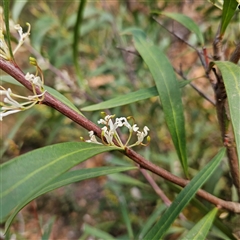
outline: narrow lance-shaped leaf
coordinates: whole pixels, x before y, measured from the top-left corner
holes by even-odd
[[[139,240],[144,239],[144,235],[146,235],[146,234],[149,230],[159,217],[159,216],[162,212],[166,210],[167,206],[164,204],[162,204],[156,208],[151,215],[148,216],[148,218],[141,229],[140,234],[139,232],[138,238]]]
[[[83,115],[73,103],[67,98],[62,94],[54,89],[48,86],[44,85],[44,89],[53,96],[60,101],[70,108],[77,112],[79,114],[83,116]]]
[[[185,240],[192,239],[190,240],[206,239],[208,233],[212,225],[218,211],[218,208],[215,208],[211,211],[200,220],[183,238],[180,239]]]
[[[77,17],[74,29],[73,50],[73,59],[75,68],[78,78],[78,83],[81,88],[83,84],[82,78],[83,78],[81,70],[79,64],[79,57],[78,59],[79,52],[78,48],[79,42],[79,37],[80,27],[82,27],[83,17],[84,9],[87,2],[87,0],[81,0],[79,3],[79,9],[78,7]]]
[[[6,34],[8,45],[8,49],[9,47],[10,54],[12,58],[13,59],[14,59],[12,51],[11,42],[10,32],[9,23],[9,7],[10,1],[8,0],[3,0],[4,15],[4,19],[6,28]]]
[[[197,37],[198,40],[203,47],[204,45],[204,38],[202,32],[197,24],[189,17],[185,15],[178,13],[160,12],[158,13],[161,14],[173,19],[174,20],[178,22],[188,29],[191,32],[195,33]]]
[[[223,0],[207,0],[217,7],[222,10],[223,6]]]
[[[106,151],[115,150],[115,147],[108,147],[96,144],[81,142],[71,142],[67,143],[63,143],[41,148],[20,156],[1,165],[0,168],[0,174],[4,181],[1,185],[1,189],[0,202],[2,207],[0,209],[0,222],[4,221],[9,214],[18,206],[22,207],[29,202],[35,194],[45,187],[49,183],[62,174],[77,164],[86,160],[95,155]],[[14,212],[7,222],[7,228],[11,222],[11,221],[17,212]]]
[[[171,64],[167,58],[158,47],[147,42],[142,36],[142,34],[138,34],[135,30],[133,33],[134,37],[134,43],[136,48],[149,68],[152,75],[156,84],[159,95],[165,116],[166,121],[175,147],[179,158],[186,176],[188,175],[188,170],[186,148],[186,141],[184,121],[183,109],[181,97],[181,93],[179,87],[173,68]]]
[[[83,226],[83,233],[86,233],[90,235],[91,236],[97,237],[97,239],[104,239],[111,240],[115,240],[115,238],[108,233],[101,230],[95,227],[93,227],[85,223]]]
[[[156,86],[148,88],[138,90],[133,92],[124,94],[125,95],[118,96],[114,98],[95,104],[85,107],[80,110],[84,111],[93,111],[97,110],[106,109],[112,108],[125,105],[139,101],[147,99],[153,97],[158,96],[158,92]],[[179,87],[182,88],[184,87],[192,81],[194,79],[189,79],[191,80],[179,81],[178,80]]]
[[[225,0],[223,4],[222,17],[220,32],[221,37],[223,34],[224,36],[225,31],[233,16],[236,10],[238,4],[236,0]]]
[[[145,239],[157,240],[161,239],[169,228],[176,218],[190,201],[195,195],[199,188],[204,184],[214,171],[216,169],[224,155],[226,150],[224,148],[219,151],[219,153],[196,175],[189,183],[178,195],[172,203],[171,205],[162,216],[160,219],[152,228],[144,238]]]
[[[221,72],[227,94],[228,101],[231,120],[233,128],[238,155],[239,167],[240,165],[240,67],[237,65],[230,62],[222,61],[216,61],[215,64],[217,65]]]
[[[20,1],[14,1],[14,3],[12,9],[12,18],[14,22],[18,22],[19,15],[21,14],[22,10],[26,4],[27,4],[28,0],[22,0]]]
[[[54,89],[48,86],[44,85],[44,89],[53,96],[60,101],[78,113],[82,115],[83,115],[73,103],[67,98],[62,94]],[[12,84],[18,86],[25,87],[17,81],[12,77],[9,75],[4,75],[1,80],[4,82]]]
[[[84,180],[101,176],[130,170],[137,169],[137,167],[131,166],[129,167],[104,167],[87,169],[83,169],[72,171],[67,172],[56,178],[52,181],[34,196],[33,199],[41,195],[58,188],[72,183],[74,182],[78,182]]]
[[[122,195],[118,197],[120,208],[122,214],[123,220],[127,229],[128,234],[128,238],[130,239],[134,239],[134,235],[131,222],[127,207],[128,205],[125,199],[124,195]]]
[[[115,173],[125,171],[136,169],[136,167],[100,167],[102,168],[98,168],[84,169],[72,171],[65,173],[54,179],[49,183],[42,189],[34,195],[33,195],[20,205],[15,209],[11,216],[11,217],[15,215],[21,208],[34,199],[48,192],[63,186],[76,182],[96,177]],[[8,225],[9,224],[6,224],[6,230]]]

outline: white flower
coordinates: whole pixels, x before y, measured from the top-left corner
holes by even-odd
[[[8,90],[0,90],[0,95],[4,95],[6,96],[3,100],[3,102],[9,104],[11,107],[16,108],[20,108],[22,107],[21,104],[20,104],[11,97],[12,92],[10,88],[6,89]],[[3,105],[2,110],[5,110],[12,109],[6,106],[4,106]]]
[[[141,144],[146,136],[148,135],[149,128],[146,126],[143,128],[143,132],[137,131],[137,135],[138,139],[136,143],[137,144]]]
[[[13,27],[18,31],[20,37],[19,40],[18,44],[14,50],[13,53],[14,55],[22,45],[26,39],[27,39],[30,34],[31,27],[32,26],[28,23],[25,24],[28,26],[28,31],[25,33],[23,33],[22,27],[18,24]]]
[[[115,121],[119,127],[125,126],[126,127],[129,129],[131,129],[131,126],[125,117],[120,117],[122,118],[116,118],[116,121]]]
[[[111,118],[114,118],[116,116],[114,115],[106,115],[104,119],[100,119],[98,122],[98,124],[110,125],[108,124],[110,124],[111,126],[112,122]]]
[[[14,109],[16,110],[12,110],[5,112],[0,112],[0,121],[4,120],[3,119],[3,117],[8,116],[8,115],[16,113],[22,111],[21,109]]]
[[[11,89],[9,87],[7,90],[1,86],[0,87],[0,95],[5,96],[3,99],[3,102],[0,102],[0,121],[2,121],[4,117],[18,112],[23,111],[30,108],[39,102],[43,100],[45,92],[47,91],[45,91],[39,94],[37,94],[30,96],[27,97],[19,95],[12,93]],[[21,103],[14,99],[23,99],[28,101],[21,102]]]
[[[5,41],[3,33],[1,27],[0,29],[0,57],[4,59],[9,61],[11,58],[10,52],[8,47]]]
[[[35,74],[30,74],[29,72],[25,75],[25,79],[32,83],[34,85],[40,87],[38,88],[42,88],[43,86],[43,84],[41,78],[38,76],[33,75]]]
[[[12,60],[11,59],[11,55],[8,46],[5,41],[3,33],[2,28],[0,28],[0,57],[8,61]],[[18,24],[13,27],[18,31],[20,37],[18,43],[18,44],[15,49],[14,48],[13,55],[14,55],[26,40],[30,34],[31,27],[32,26],[28,23],[25,24],[28,26],[28,31],[25,33],[23,33],[22,27]]]
[[[133,131],[136,132],[138,131],[139,127],[137,127],[137,124],[134,124],[132,128]]]
[[[124,149],[127,147],[132,147],[138,145],[145,145],[147,144],[143,144],[143,141],[146,136],[147,138],[148,143],[150,141],[150,137],[149,136],[147,137],[149,130],[149,129],[146,125],[141,133],[139,130],[138,132],[139,128],[136,124],[131,125],[128,121],[128,119],[133,119],[134,121],[133,117],[124,118],[126,117],[124,117],[116,118],[115,123],[114,120],[115,115],[106,115],[104,118],[99,120],[98,123],[101,124],[105,125],[102,129],[101,138],[103,143],[106,145],[118,147],[122,149]],[[126,142],[124,144],[122,141],[117,131],[117,129],[123,127],[127,127],[129,131],[129,136]],[[89,131],[90,140],[85,141],[87,142],[93,142],[98,143],[94,135],[93,131],[91,131],[90,133]],[[137,141],[134,143],[130,145],[128,145],[134,133],[135,133],[137,137]]]
[[[88,142],[90,142],[98,144],[102,144],[98,142],[95,135],[94,136],[94,131],[89,131],[89,134],[90,140],[85,141]]]

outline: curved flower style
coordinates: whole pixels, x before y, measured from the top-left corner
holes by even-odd
[[[0,96],[5,96],[2,103],[1,101],[0,103],[0,107],[1,105],[0,112],[0,121],[4,120],[3,119],[3,117],[22,111],[26,110],[32,107],[39,102],[43,100],[45,92],[47,91],[45,91],[40,94],[38,94],[31,96],[26,97],[12,93],[11,89],[9,88],[6,90],[4,87],[0,86]],[[27,101],[20,103],[16,100],[14,99],[22,99],[27,100]]]
[[[9,88],[6,90],[4,87],[0,86],[0,96],[5,96],[2,103],[0,100],[0,121],[2,121],[4,117],[17,112],[23,111],[30,108],[36,104],[44,99],[44,95],[46,91],[44,91],[44,77],[42,71],[38,65],[35,58],[30,58],[30,63],[36,67],[36,75],[28,73],[25,75],[25,79],[31,83],[33,92],[33,96],[22,96],[12,93],[11,89]],[[24,34],[22,28],[18,23],[14,28],[18,31],[19,37],[18,45],[16,47],[13,52],[14,55],[26,40],[30,34],[31,26],[29,23],[25,23],[28,27],[28,31]],[[11,60],[11,55],[8,47],[5,41],[3,33],[0,27],[0,58],[9,61]],[[27,101],[20,103],[15,99],[23,99]],[[42,92],[39,94],[36,93],[36,86]],[[40,73],[40,76],[37,75]]]
[[[18,31],[20,37],[17,45],[13,52],[13,56],[14,55],[26,40],[30,34],[31,27],[32,26],[28,23],[25,24],[28,26],[28,31],[25,33],[23,33],[22,27],[18,24],[13,27]],[[8,61],[12,60],[11,59],[11,55],[8,47],[5,41],[3,33],[2,28],[0,28],[0,57]]]
[[[31,83],[33,92],[33,95],[29,96],[24,96],[18,95],[13,93],[11,89],[9,88],[6,90],[4,87],[0,86],[0,96],[5,96],[2,103],[2,101],[0,101],[0,121],[2,121],[5,116],[29,109],[39,102],[43,101],[46,90],[44,90],[44,78],[41,70],[37,64],[36,60],[32,58],[30,58],[30,62],[31,64],[36,66],[37,70],[35,75],[33,74],[28,73],[25,75],[25,79]],[[36,94],[36,87],[38,87],[41,92],[40,94]],[[27,101],[19,103],[16,99],[21,100],[23,99]],[[36,75],[40,72],[41,76],[42,77],[40,77]]]
[[[101,138],[104,145],[119,147],[119,148],[124,149],[127,147],[129,148],[137,145],[141,145],[146,146],[150,141],[150,137],[148,136],[149,128],[146,126],[144,127],[142,132],[137,130],[139,130],[139,128],[136,123],[132,125],[127,121],[131,119],[134,120],[131,116],[127,118],[124,117],[116,118],[114,122],[115,115],[106,115],[103,113],[105,116],[104,119],[100,119],[97,124],[101,124],[105,125],[102,129]],[[123,143],[117,131],[117,129],[123,127],[129,128],[128,129],[129,133],[129,137],[125,143]],[[98,142],[95,136],[93,131],[90,131],[89,134],[90,140],[85,141],[100,144],[102,143]],[[134,133],[136,134],[137,140],[135,143],[129,145],[129,144]],[[143,141],[146,136],[147,138],[147,144],[144,144]]]

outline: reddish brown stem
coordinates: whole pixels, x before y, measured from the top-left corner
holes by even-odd
[[[162,200],[166,206],[170,206],[172,202],[169,199],[165,194],[163,191],[157,184],[154,180],[153,178],[145,169],[141,168],[140,169],[141,172],[145,178],[149,183],[152,187],[156,193]],[[179,216],[180,219],[182,220],[186,220],[186,218],[183,214],[182,212]]]
[[[225,87],[223,79],[220,71],[213,69],[215,74],[216,80],[214,86],[215,95],[216,101],[216,108],[218,120],[222,137],[223,144],[226,146],[229,165],[230,171],[232,177],[233,183],[236,188],[239,202],[240,202],[240,178],[239,163],[234,135],[229,111],[229,106]],[[213,43],[213,58],[215,61],[224,60],[222,48],[222,37],[219,33],[219,28]],[[240,44],[238,44],[230,59],[231,62],[237,63],[240,57]]]
[[[53,96],[46,92],[45,97],[42,103],[51,107],[62,113],[64,115],[71,119],[78,124],[84,128],[90,131],[94,131],[97,136],[101,138],[101,129],[89,120],[79,114],[58,100],[53,97]],[[185,187],[189,182],[188,180],[180,178],[161,168],[147,160],[143,157],[130,148],[125,150],[124,154],[134,161],[141,167],[148,170],[169,181],[180,186]],[[225,201],[214,196],[202,190],[197,191],[197,195],[217,206],[221,207],[233,212],[240,213],[240,204],[235,202]],[[24,75],[22,71],[10,62],[4,60],[0,60],[0,69],[1,69],[10,75],[22,84],[32,92],[32,86],[30,82],[26,80]],[[40,93],[39,89],[35,89],[38,94]]]

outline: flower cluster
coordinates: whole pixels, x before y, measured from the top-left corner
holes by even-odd
[[[0,100],[0,121],[2,121],[5,116],[29,109],[30,108],[39,102],[43,101],[45,93],[44,86],[44,79],[42,71],[38,65],[35,58],[30,58],[30,64],[36,66],[36,75],[28,73],[25,75],[25,79],[31,83],[32,87],[33,95],[31,96],[23,96],[16,94],[14,94],[10,88],[6,89],[2,86],[0,86],[0,96],[2,96]],[[11,61],[11,55],[8,47],[5,41],[2,29],[0,27],[0,57],[7,61]],[[19,40],[17,45],[13,52],[14,55],[26,40],[30,34],[31,27],[29,23],[27,23],[28,29],[27,33],[23,33],[22,27],[18,24],[14,27],[18,32],[19,36]],[[38,88],[41,94],[37,94],[36,88]],[[40,74],[40,76],[37,75]]]
[[[28,73],[25,75],[25,79],[31,83],[32,87],[33,95],[29,96],[23,96],[16,94],[14,94],[10,88],[6,89],[2,86],[0,86],[0,96],[3,96],[3,102],[1,98],[0,103],[0,121],[2,121],[4,116],[5,117],[11,114],[26,110],[32,107],[39,102],[43,101],[46,90],[44,90],[44,78],[42,72],[34,58],[30,58],[30,63],[35,66],[37,70],[35,75],[33,74]],[[36,88],[37,86],[41,93],[37,95]],[[40,73],[41,77],[38,76],[38,73]],[[22,100],[21,104],[19,101],[21,101]]]
[[[9,88],[6,90],[4,87],[0,86],[0,96],[6,96],[3,98],[3,102],[0,102],[0,121],[2,121],[5,116],[29,109],[37,103],[43,100],[45,92],[45,91],[40,94],[31,96],[27,96],[27,97],[19,95],[13,93],[11,89]],[[15,99],[22,99],[27,100],[27,101],[20,103]]]
[[[1,27],[0,30],[0,57],[6,60],[10,60],[11,59],[11,55],[10,54],[9,49],[5,41],[3,33]]]
[[[105,125],[102,129],[101,138],[104,145],[112,146],[116,146],[122,149],[129,148],[138,145],[142,145],[147,146],[150,141],[150,137],[148,136],[149,128],[146,126],[144,127],[142,132],[138,130],[140,129],[139,128],[136,123],[132,125],[127,121],[131,119],[134,121],[133,117],[124,118],[126,117],[124,117],[116,118],[114,122],[115,115],[105,115],[104,119],[100,119],[97,124],[101,124]],[[117,131],[120,127],[124,127],[128,128],[129,134],[128,138],[125,143],[123,143]],[[98,142],[95,136],[93,131],[89,131],[90,140],[85,141],[87,142],[91,142],[99,144],[101,144],[102,143]],[[137,137],[137,141],[134,143],[130,143],[132,137],[134,133]],[[147,144],[144,144],[143,141],[146,136],[147,138]]]
[[[25,75],[25,79],[31,83],[33,92],[33,95],[29,96],[23,96],[13,93],[11,89],[10,88],[6,89],[4,87],[0,86],[0,96],[4,96],[2,101],[0,101],[0,121],[2,121],[4,116],[5,117],[11,114],[26,110],[32,107],[36,104],[42,101],[43,101],[46,90],[44,90],[43,85],[43,74],[41,79],[39,76],[38,76],[28,73]],[[36,87],[38,87],[41,92],[40,94],[36,94]],[[17,102],[21,100],[26,100],[21,102]]]
[[[30,34],[31,27],[32,26],[28,23],[25,24],[28,26],[28,31],[25,33],[23,33],[22,27],[18,24],[13,27],[18,31],[19,37],[18,43],[16,47],[13,52],[13,56],[14,55],[26,40]],[[11,59],[11,55],[8,47],[5,41],[3,33],[3,31],[0,27],[0,57],[8,61],[12,60]]]

